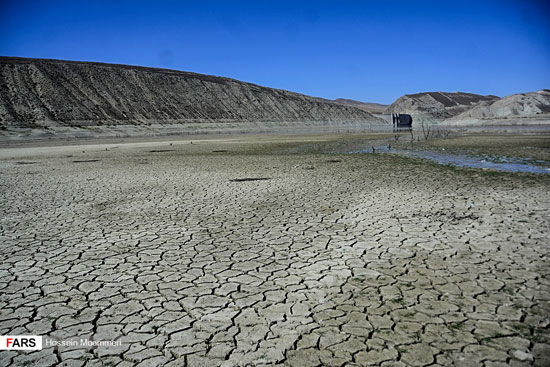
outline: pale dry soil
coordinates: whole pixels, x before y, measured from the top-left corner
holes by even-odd
[[[37,352],[0,351],[0,365],[29,366],[364,366],[371,365],[394,366],[548,366],[550,362],[549,177],[446,168],[423,161],[376,154],[326,154],[317,149],[327,138],[317,138],[315,153],[308,152],[297,137],[290,144],[281,139],[232,138],[189,141],[32,148],[18,147],[0,149],[0,335],[34,334],[62,341],[83,336],[95,340],[122,340],[122,347],[49,347]]]

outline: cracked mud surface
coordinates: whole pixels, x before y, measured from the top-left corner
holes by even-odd
[[[0,366],[251,366],[274,365],[301,366],[506,366],[550,365],[550,268],[548,258],[550,243],[550,179],[514,174],[493,175],[478,171],[449,169],[414,160],[378,155],[287,154],[273,143],[254,144],[244,141],[176,142],[162,155],[150,151],[167,149],[167,143],[67,147],[52,149],[12,148],[0,152],[0,335],[35,334],[61,341],[77,337],[98,340],[122,340],[122,346],[89,348],[73,347],[49,347],[31,353],[0,351]]]

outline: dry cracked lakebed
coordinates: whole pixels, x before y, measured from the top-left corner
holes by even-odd
[[[290,151],[281,140],[194,140],[192,145],[187,141],[119,144],[115,151],[104,145],[38,148],[26,147],[0,148],[0,335],[40,335],[51,341],[79,340],[118,341],[115,346],[47,346],[35,352],[0,351],[0,366],[370,366],[548,366],[550,362],[550,268],[548,258],[550,243],[550,178],[525,174],[499,173],[444,167],[417,160],[383,155],[335,155]]]

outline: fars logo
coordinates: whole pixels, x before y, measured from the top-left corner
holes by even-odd
[[[42,350],[42,336],[21,335],[19,336],[0,336],[0,350]]]

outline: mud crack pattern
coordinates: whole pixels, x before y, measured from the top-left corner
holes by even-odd
[[[87,150],[69,147],[59,153],[0,159],[1,220],[0,225],[0,335],[34,334],[56,339],[122,340],[121,347],[49,347],[30,353],[0,351],[1,366],[295,366],[546,366],[550,364],[549,198],[548,181],[527,179],[505,174],[495,178],[479,173],[457,171],[386,156],[338,156],[338,161],[324,155],[234,154],[211,154],[213,149],[228,149],[226,145],[196,144],[192,146],[173,145],[173,152],[154,154],[146,147]],[[234,180],[245,177],[270,177],[259,181]],[[24,159],[35,164],[18,164]],[[87,164],[71,163],[87,159]]]

